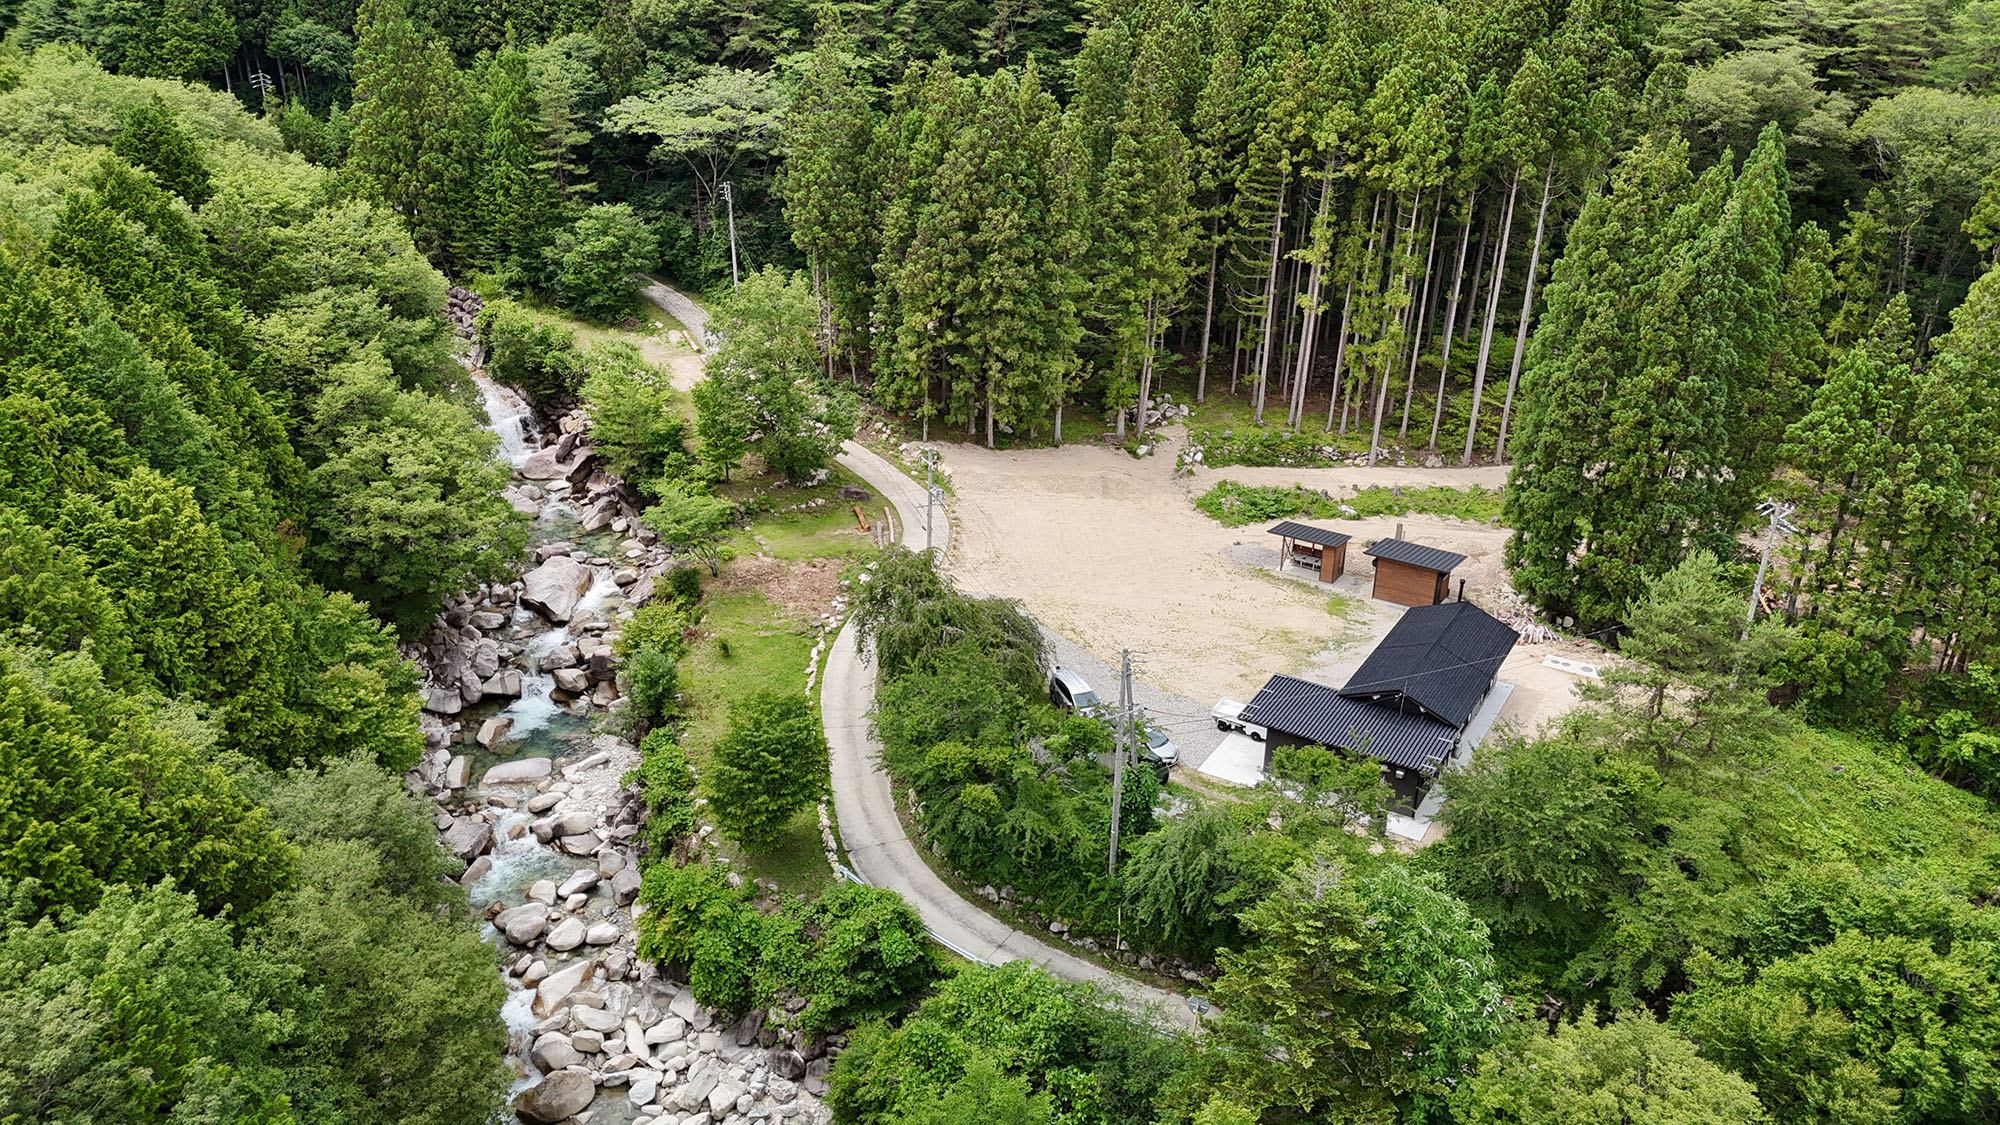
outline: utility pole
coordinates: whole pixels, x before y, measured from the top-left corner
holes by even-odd
[[[1788,517],[1795,511],[1794,505],[1773,500],[1767,500],[1759,505],[1757,510],[1768,518],[1767,538],[1763,548],[1746,617],[1744,629],[1746,634],[1755,621],[1770,558],[1780,531],[1795,535],[1799,529],[1790,522]]]
[[[1121,650],[1120,695],[1113,765],[1113,802],[1111,810],[1111,831],[1109,853],[1108,874],[1115,876],[1119,853],[1123,776],[1129,736],[1132,729],[1133,693],[1131,675],[1131,649]]]
[[[739,285],[739,275],[738,256],[733,208],[733,185],[728,181],[724,181],[720,186],[722,196],[727,206],[728,223],[732,268],[732,294],[736,293]]]
[[[935,449],[929,449],[924,452],[926,467],[926,481],[925,488],[927,497],[925,515],[925,551],[930,551],[932,547],[933,512],[937,502],[941,497],[941,490],[934,484],[934,471],[939,456]]]

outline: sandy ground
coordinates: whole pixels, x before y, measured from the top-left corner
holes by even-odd
[[[1276,544],[1259,524],[1227,529],[1193,508],[1194,499],[1223,477],[1255,484],[1302,484],[1338,496],[1366,486],[1433,484],[1501,486],[1504,468],[1199,469],[1190,477],[1174,476],[1173,444],[1145,460],[1091,443],[1054,450],[995,452],[969,446],[946,446],[943,461],[953,482],[955,533],[948,569],[968,592],[1017,598],[1041,621],[1109,664],[1123,646],[1146,651],[1142,680],[1200,702],[1226,697],[1247,700],[1272,673],[1284,672],[1338,685],[1401,614],[1403,608],[1367,597],[1373,569],[1360,550],[1367,541],[1393,536],[1400,521],[1405,538],[1469,556],[1452,578],[1465,578],[1469,601],[1489,601],[1507,581],[1501,557],[1507,532],[1487,525],[1424,517],[1329,521],[1354,536],[1346,577],[1331,587],[1274,573]],[[1577,678],[1541,664],[1547,654],[1602,661],[1601,650],[1562,643],[1518,646],[1500,676],[1518,686],[1500,721],[1527,731],[1571,708]]]

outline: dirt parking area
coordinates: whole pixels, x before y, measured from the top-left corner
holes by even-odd
[[[1275,573],[1276,545],[1262,524],[1227,529],[1194,508],[1192,501],[1219,479],[1323,489],[1337,497],[1368,486],[1440,484],[1497,488],[1505,482],[1503,469],[1350,468],[1197,470],[1191,477],[1174,476],[1174,428],[1164,448],[1144,460],[1094,443],[1012,453],[948,445],[942,460],[952,480],[954,535],[948,567],[963,589],[976,594],[1016,598],[1045,625],[1110,665],[1124,646],[1146,651],[1143,680],[1176,695],[1204,702],[1227,696],[1245,700],[1275,672],[1339,684],[1403,611],[1367,597],[1372,569],[1360,549],[1369,541],[1394,535],[1400,521],[1405,538],[1469,556],[1452,579],[1466,578],[1469,601],[1490,600],[1505,584],[1503,528],[1420,516],[1326,522],[1354,536],[1346,578],[1331,586]],[[1602,651],[1577,644],[1519,645],[1500,674],[1518,687],[1501,720],[1529,730],[1570,709],[1577,678],[1542,664],[1546,654],[1603,663]]]

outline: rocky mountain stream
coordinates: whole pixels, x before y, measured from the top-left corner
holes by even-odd
[[[432,803],[441,844],[466,865],[462,877],[507,986],[508,1061],[515,1071],[513,1113],[529,1125],[744,1125],[760,1121],[823,1124],[827,1045],[779,1028],[783,1013],[756,1009],[734,1023],[636,955],[638,842],[644,804],[623,779],[640,761],[636,746],[604,729],[622,690],[612,643],[622,623],[673,563],[671,553],[639,526],[631,490],[605,472],[589,445],[585,415],[573,410],[545,432],[522,397],[474,369],[472,376],[515,478],[504,495],[534,521],[524,573],[512,583],[486,586],[450,604],[407,652],[424,670],[426,753],[406,781]],[[455,288],[448,313],[467,335],[479,298]]]

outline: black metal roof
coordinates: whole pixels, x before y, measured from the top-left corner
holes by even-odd
[[[1466,560],[1466,556],[1397,539],[1386,539],[1378,541],[1364,551],[1365,555],[1444,573],[1448,573]]]
[[[1317,744],[1362,754],[1396,767],[1432,774],[1456,744],[1459,729],[1416,711],[1404,711],[1367,700],[1346,698],[1333,688],[1280,674],[1273,676],[1248,704],[1242,716],[1246,721]]]
[[[1352,538],[1349,534],[1329,530],[1291,521],[1285,521],[1270,529],[1270,534],[1288,537],[1299,540],[1331,547],[1337,547],[1346,543]]]
[[[1468,602],[1452,602],[1408,609],[1339,692],[1346,698],[1366,698],[1381,705],[1401,707],[1409,704],[1456,729],[1464,727],[1519,637],[1514,630]]]

